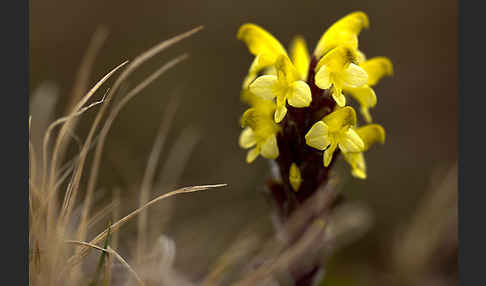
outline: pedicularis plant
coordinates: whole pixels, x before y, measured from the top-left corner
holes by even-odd
[[[368,16],[362,12],[353,12],[340,19],[327,29],[319,41],[313,53],[309,55],[304,39],[299,36],[295,37],[288,52],[277,39],[264,29],[252,23],[243,24],[238,31],[237,38],[245,43],[250,51],[255,57],[243,82],[241,98],[249,107],[240,118],[242,130],[239,140],[239,146],[249,150],[245,159],[249,164],[259,156],[275,161],[278,166],[279,178],[268,185],[280,210],[281,219],[285,221],[294,210],[328,181],[330,169],[340,153],[349,165],[353,176],[362,179],[366,179],[366,168],[364,153],[375,143],[385,143],[385,132],[382,126],[373,123],[369,110],[377,104],[377,98],[373,88],[382,77],[392,75],[393,69],[390,60],[384,57],[376,57],[368,59],[358,47],[358,36],[362,29],[370,27]],[[354,108],[346,105],[350,97],[360,103],[360,112],[366,124],[362,126],[357,126],[357,116]]]

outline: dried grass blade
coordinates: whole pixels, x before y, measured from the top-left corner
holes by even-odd
[[[126,267],[133,275],[136,279],[140,285],[145,285],[143,281],[140,277],[131,266],[127,263],[125,259],[109,246],[107,248],[103,248],[96,245],[95,244],[86,242],[73,240],[67,240],[66,243],[68,243],[80,245],[85,247],[94,249],[108,253],[112,254],[113,255],[118,259],[120,263]]]
[[[187,187],[181,188],[177,190],[164,194],[152,200],[143,206],[133,211],[115,223],[111,225],[110,229],[112,233],[116,232],[121,226],[144,210],[151,206],[160,201],[178,194],[189,193],[227,186],[227,184],[218,184],[214,185],[208,185]],[[85,247],[78,253],[72,256],[69,260],[67,264],[67,270],[76,265],[89,253],[89,248]],[[95,237],[94,239],[90,241],[90,244],[97,244],[105,239],[109,231],[110,230],[106,229]]]
[[[141,186],[139,207],[141,207],[148,202],[154,179],[156,167],[162,150],[165,144],[167,136],[169,132],[172,120],[175,116],[179,100],[178,97],[172,96],[169,100],[169,102],[165,110],[164,116],[159,127],[158,134],[155,140],[151,151],[149,155]],[[147,224],[147,213],[145,212],[139,216],[137,225],[138,229],[138,234],[136,250],[136,261],[138,265],[141,261],[141,257],[145,251]]]
[[[63,158],[66,149],[67,143],[64,139],[67,134],[69,130],[72,130],[75,124],[75,120],[68,120],[62,127],[57,137],[54,145],[50,168],[49,173],[49,186],[53,185],[57,178],[55,171],[57,170],[58,161]],[[88,93],[84,97],[76,106],[73,111],[74,112],[78,111],[94,94],[101,86],[104,83],[117,71],[127,64],[129,61],[124,61],[113,69],[94,85]],[[44,181],[47,174],[47,160],[45,157],[43,165],[45,166]],[[44,142],[48,141],[49,139],[44,138]],[[50,136],[50,134],[46,133],[46,136]],[[43,154],[43,156],[47,156],[47,154]],[[43,148],[46,150],[47,146]],[[75,115],[71,118],[74,119]],[[50,187],[46,189],[51,189]]]
[[[78,236],[78,240],[84,240],[87,231],[86,226],[87,219],[90,210],[92,197],[97,180],[98,172],[105,140],[110,129],[116,117],[124,106],[142,90],[155,80],[157,78],[182,61],[189,57],[185,54],[184,54],[168,62],[144,80],[128,93],[114,108],[110,113],[100,133],[99,141],[96,148],[89,178],[79,229]]]
[[[201,30],[204,27],[201,26],[165,41],[155,46],[136,58],[134,60],[120,76],[114,84],[110,92],[107,96],[107,102],[108,104],[115,93],[116,93],[123,82],[136,68],[149,59],[172,45],[188,37]],[[81,152],[79,164],[74,173],[73,182],[67,192],[71,198],[76,198],[81,177],[83,172],[86,159],[87,149],[90,144],[96,130],[109,104],[103,105],[93,123],[85,143]],[[70,209],[68,209],[66,214],[63,219],[64,221],[68,221],[70,216]],[[73,192],[73,195],[69,194]]]
[[[88,83],[91,73],[93,65],[98,54],[106,40],[108,35],[108,30],[104,27],[98,27],[95,31],[91,38],[86,51],[84,55],[77,73],[76,79],[66,108],[67,114],[68,114],[77,110],[73,109],[75,105],[80,99],[83,94],[87,89]]]

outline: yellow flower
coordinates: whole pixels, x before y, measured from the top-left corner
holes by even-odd
[[[358,49],[358,36],[362,29],[369,27],[369,20],[367,15],[363,12],[358,11],[349,14],[337,21],[332,26],[328,28],[319,41],[314,51],[314,54],[318,59],[337,46],[344,45],[349,46],[354,49]]]
[[[275,159],[278,157],[279,153],[276,136],[280,129],[280,128],[273,120],[273,114],[276,107],[274,102],[269,100],[265,100],[255,96],[250,96],[246,98],[253,107],[249,108],[243,115],[241,119],[241,125],[244,129],[241,134],[239,140],[239,144],[242,148],[247,149],[252,148],[247,154],[246,161],[249,163],[253,162],[259,155],[269,159]]]
[[[305,40],[300,36],[295,37],[290,46],[290,57],[298,72],[301,80],[306,80],[309,68],[310,62],[310,58]]]
[[[286,103],[297,108],[309,106],[312,99],[311,90],[305,81],[301,80],[300,74],[290,60],[286,55],[280,55],[276,61],[275,66],[277,72],[277,76],[273,75],[264,75],[255,79],[249,86],[250,92],[265,99],[270,100],[276,97],[276,102],[277,106],[274,115],[274,119],[276,123],[281,122],[287,113]]]
[[[289,176],[289,180],[290,184],[294,191],[298,191],[302,182],[301,172],[300,171],[298,167],[295,163],[292,163],[290,167]]]
[[[307,145],[322,151],[324,149],[323,162],[325,167],[329,166],[332,159],[333,154],[337,147],[343,152],[362,152],[365,146],[363,141],[353,128],[356,126],[356,113],[352,107],[347,106],[343,108],[338,109],[327,115],[321,120],[315,123],[304,137]]]
[[[241,40],[246,43],[249,50],[255,57],[252,63],[248,74],[244,81],[244,86],[255,79],[259,71],[266,67],[273,66],[280,55],[288,55],[285,49],[277,39],[267,31],[257,25],[249,23],[245,23],[240,27],[237,33],[237,39]]]
[[[368,150],[373,144],[378,143],[384,144],[385,138],[385,131],[381,125],[375,124],[370,124],[356,129],[356,132],[364,142],[364,148],[362,152],[342,152],[345,159],[350,165],[352,169],[352,175],[357,178],[364,179],[366,178],[366,165],[364,157],[363,152]]]
[[[361,107],[360,111],[367,123],[373,121],[369,112],[369,108],[372,108],[376,105],[377,101],[376,95],[374,91],[371,87],[377,84],[380,79],[385,76],[391,76],[393,73],[393,66],[391,62],[388,58],[384,57],[375,57],[371,59],[363,61],[360,65],[368,74],[368,79],[367,83],[361,87],[349,87],[344,89],[344,93],[349,94],[355,98],[359,102]]]
[[[346,102],[346,99],[342,92],[343,88],[355,88],[360,87],[367,83],[368,79],[368,75],[364,69],[357,64],[359,64],[358,60],[360,56],[356,50],[348,46],[339,46],[329,52],[320,59],[316,67],[315,84],[322,89],[329,89],[332,85],[331,94],[339,107],[345,106]]]

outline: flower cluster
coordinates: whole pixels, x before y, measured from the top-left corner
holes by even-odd
[[[366,178],[366,166],[363,153],[375,143],[384,143],[385,131],[380,125],[371,123],[370,109],[376,105],[377,98],[373,88],[382,77],[392,75],[393,69],[391,61],[384,57],[376,57],[368,59],[358,47],[358,37],[362,29],[370,27],[368,16],[362,12],[353,12],[338,20],[324,32],[311,57],[303,38],[299,36],[292,41],[288,52],[278,40],[264,29],[254,24],[245,24],[241,26],[236,37],[246,44],[251,54],[255,56],[242,86],[242,100],[249,105],[241,119],[242,132],[239,141],[241,148],[249,149],[246,162],[251,163],[260,155],[265,158],[276,159],[284,185],[288,185],[295,193],[305,188],[308,192],[316,189],[327,177],[328,169],[338,153],[342,153],[345,160],[351,167],[351,175],[362,179]],[[358,128],[356,111],[347,104],[351,97],[360,105],[360,112],[366,124]],[[320,157],[320,163],[316,162],[316,156]]]

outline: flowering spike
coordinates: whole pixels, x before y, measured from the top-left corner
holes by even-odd
[[[384,57],[368,58],[358,47],[358,37],[362,30],[369,27],[369,19],[365,13],[360,11],[351,13],[340,19],[325,31],[311,55],[302,36],[295,36],[287,52],[281,43],[269,32],[257,25],[249,23],[242,25],[238,31],[237,38],[246,44],[250,53],[255,56],[242,85],[241,100],[249,105],[240,120],[242,130],[239,140],[239,146],[247,150],[247,162],[252,162],[259,156],[275,161],[279,180],[272,183],[272,193],[287,214],[316,191],[321,186],[326,183],[333,164],[340,155],[350,164],[352,176],[362,179],[366,178],[366,164],[363,153],[377,142],[384,143],[385,131],[380,125],[370,124],[359,127],[355,109],[347,105],[347,95],[358,101],[360,105],[359,110],[366,122],[371,122],[370,108],[376,107],[377,97],[373,88],[382,78],[393,74],[393,67],[390,60]]]
[[[246,157],[246,162],[251,163],[259,156],[273,160],[272,169],[273,178],[267,184],[280,212],[280,218],[285,221],[304,201],[308,199],[327,183],[333,164],[341,155],[350,166],[352,176],[361,179],[368,177],[364,152],[376,143],[385,143],[385,130],[378,124],[369,124],[359,128],[355,110],[346,104],[348,95],[357,100],[360,105],[360,111],[366,121],[371,123],[371,115],[369,109],[375,107],[378,99],[372,87],[379,82],[382,77],[393,75],[393,66],[388,58],[378,57],[367,59],[364,53],[358,49],[358,36],[362,29],[370,27],[368,17],[364,12],[354,12],[345,16],[329,27],[319,41],[312,56],[309,56],[305,40],[300,36],[294,37],[288,53],[276,38],[268,32],[255,24],[245,24],[241,26],[236,37],[243,41],[255,57],[242,84],[241,100],[249,105],[240,120],[242,130],[239,140],[240,147],[248,150]],[[296,275],[294,283],[300,285],[297,273],[292,275]]]

